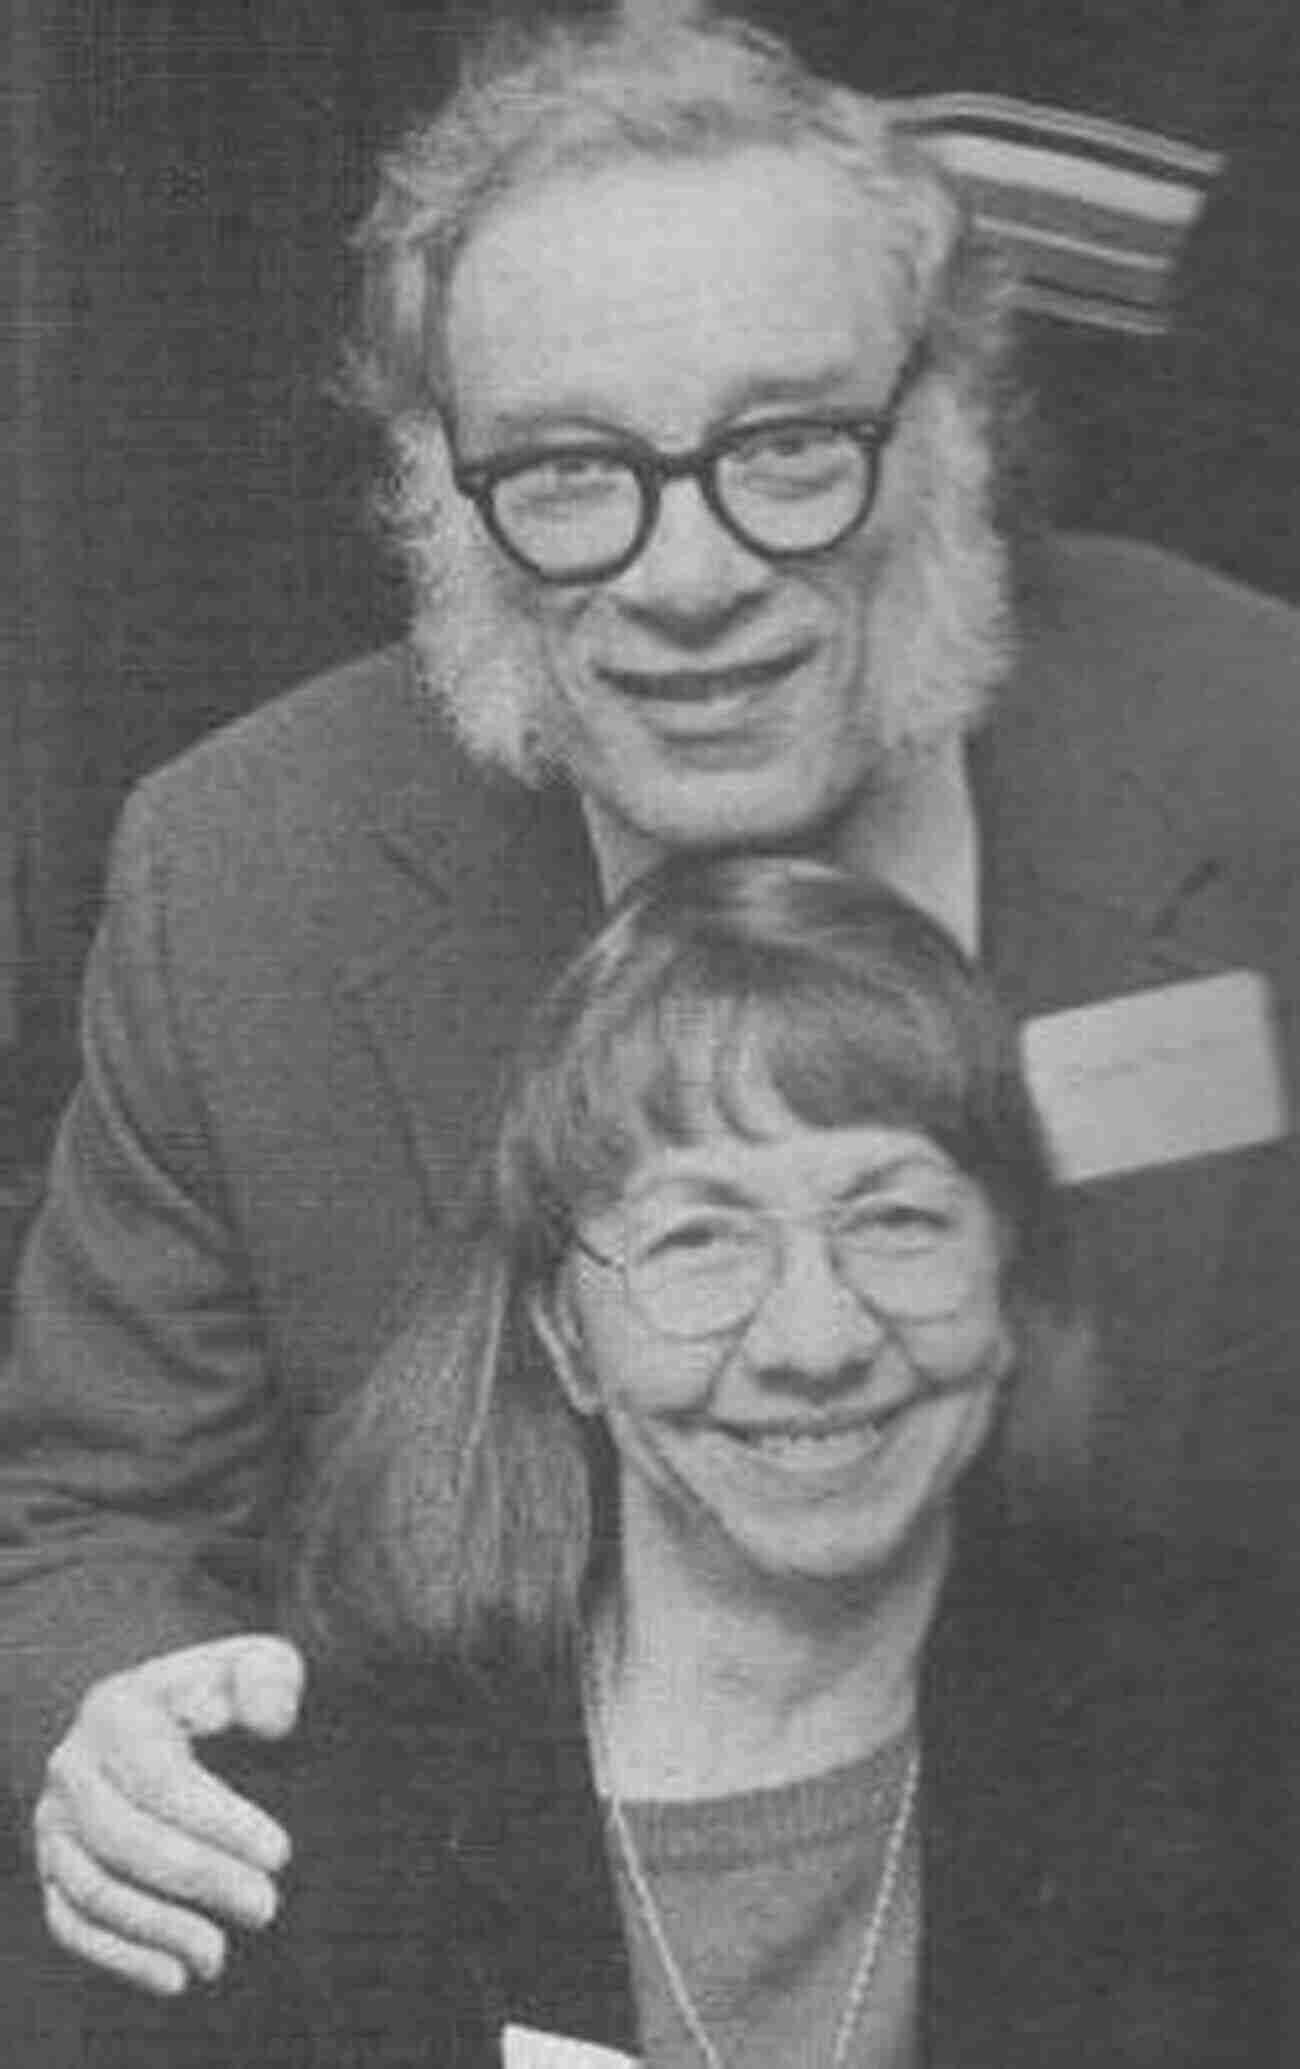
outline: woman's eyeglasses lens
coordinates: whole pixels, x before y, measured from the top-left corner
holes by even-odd
[[[683,1339],[722,1333],[746,1323],[768,1297],[781,1267],[781,1223],[776,1217],[731,1209],[708,1209],[645,1222],[630,1216],[620,1258],[602,1260],[621,1263],[629,1298],[660,1334]],[[896,1202],[825,1219],[823,1230],[837,1275],[864,1306],[893,1320],[925,1322],[957,1312],[966,1301],[985,1251],[979,1236],[980,1224],[970,1202],[959,1197],[946,1204],[919,1206]]]

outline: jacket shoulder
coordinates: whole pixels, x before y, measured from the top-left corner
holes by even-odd
[[[1029,550],[1022,568],[1023,696],[1040,711],[1045,751],[1066,762],[1102,762],[1108,784],[1136,784],[1163,800],[1166,811],[1199,839],[1222,842],[1228,854],[1289,853],[1296,836],[1295,796],[1300,783],[1300,730],[1295,723],[1300,681],[1300,609],[1152,544],[1100,535],[1059,535]]]
[[[267,967],[278,984],[350,963],[358,953],[384,955],[456,908],[466,931],[497,924],[517,891],[532,890],[520,909],[563,907],[566,895],[587,893],[590,866],[580,817],[563,789],[535,790],[470,758],[425,688],[410,650],[399,646],[360,659],[277,698],[147,777],[128,800],[115,852],[112,885],[164,912],[170,947],[194,982],[229,986],[231,970],[254,964],[259,991],[268,991]]]
[[[1178,650],[1193,654],[1195,641],[1207,629],[1249,653],[1254,648],[1263,661],[1300,651],[1300,611],[1289,603],[1166,548],[1142,540],[1103,533],[1061,533],[1039,542],[1026,559],[1026,580],[1030,594],[1051,598],[1066,616],[1088,621],[1104,640],[1108,634],[1106,613],[1119,612],[1121,633],[1129,621],[1162,625]]]
[[[135,810],[181,820],[186,826],[267,816],[288,832],[316,826],[339,837],[353,826],[382,819],[394,792],[417,782],[431,793],[458,796],[486,781],[466,756],[421,684],[414,656],[400,644],[359,657],[287,691],[212,734],[142,780],[134,797]]]

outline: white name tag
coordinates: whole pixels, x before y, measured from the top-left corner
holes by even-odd
[[[589,2042],[549,2033],[521,2025],[510,2024],[502,2029],[502,2069],[641,2069],[640,2061],[619,2051]]]
[[[1287,1094],[1267,983],[1253,971],[1233,971],[1064,1011],[1029,1022],[1021,1035],[1025,1069],[1064,1179],[1078,1182],[1279,1140],[1289,1126]]]

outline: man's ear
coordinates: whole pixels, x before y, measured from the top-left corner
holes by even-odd
[[[563,1268],[550,1286],[531,1289],[525,1298],[530,1322],[546,1352],[557,1380],[570,1405],[579,1415],[590,1417],[600,1413],[599,1393],[588,1369],[581,1327],[574,1304],[571,1284]]]

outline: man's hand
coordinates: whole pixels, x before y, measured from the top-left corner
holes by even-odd
[[[74,1724],[48,1760],[45,1788],[34,1814],[35,1851],[50,1932],[71,1952],[159,1995],[176,1994],[195,1976],[210,1979],[221,1972],[227,1939],[218,1920],[256,1928],[270,1922],[277,1904],[275,1877],[289,1859],[290,1843],[284,1829],[201,1766],[190,1742],[236,1727],[269,1739],[287,1735],[296,1721],[304,1680],[302,1657],[286,1639],[253,1633],[203,1643],[106,1678],[89,1689]]]

